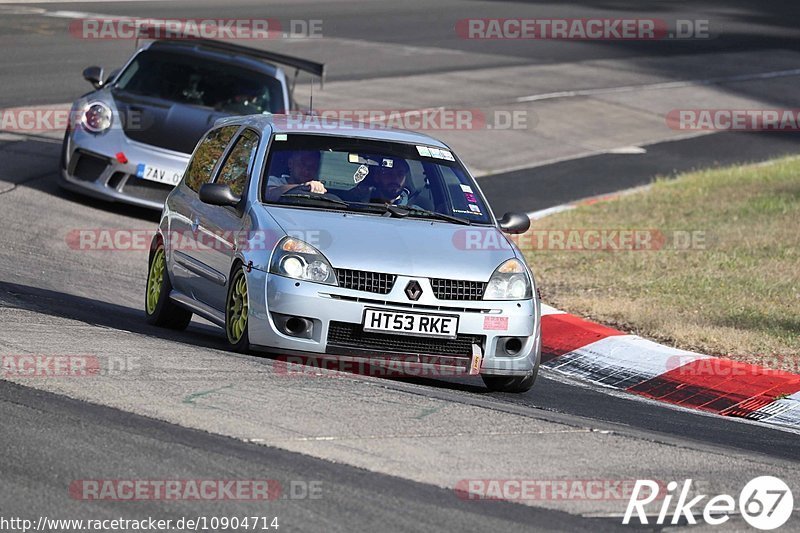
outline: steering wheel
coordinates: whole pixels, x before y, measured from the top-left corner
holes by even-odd
[[[304,184],[300,184],[282,193],[281,197],[288,194],[310,193],[311,188],[309,185]],[[325,198],[334,200],[339,201],[343,201],[340,197],[334,194],[330,193],[325,193],[321,194],[315,193],[311,193],[312,194],[321,198]]]

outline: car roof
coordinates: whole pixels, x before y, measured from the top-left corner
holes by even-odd
[[[202,41],[184,40],[157,40],[142,48],[143,50],[164,51],[196,57],[228,62],[234,62],[240,66],[244,66],[252,70],[256,70],[274,77],[278,77],[278,72],[282,72],[281,68],[258,57],[227,50],[205,46]]]
[[[339,119],[322,118],[317,116],[297,113],[292,115],[265,114],[225,117],[216,121],[215,126],[234,125],[246,125],[263,132],[269,130],[275,133],[297,134],[297,133],[348,137],[415,144],[423,144],[436,147],[450,149],[447,145],[439,140],[421,133],[402,129],[385,127],[375,128],[362,123]]]

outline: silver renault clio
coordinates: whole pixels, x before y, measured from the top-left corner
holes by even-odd
[[[538,371],[541,347],[540,308],[534,277],[516,246],[505,234],[524,233],[530,225],[527,216],[512,213],[496,219],[476,182],[448,145],[423,134],[340,121],[319,121],[312,115],[253,115],[221,119],[201,139],[178,186],[167,197],[158,230],[151,244],[145,303],[146,318],[151,324],[178,329],[186,328],[194,313],[224,328],[229,345],[237,351],[255,350],[304,357],[375,362],[399,359],[423,369],[446,368],[468,375],[480,374],[488,389],[519,393],[531,389]]]

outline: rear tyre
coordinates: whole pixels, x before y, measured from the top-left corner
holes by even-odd
[[[166,260],[163,243],[158,243],[157,247],[153,250],[150,256],[145,298],[145,307],[146,321],[150,324],[171,329],[182,330],[186,328],[191,321],[192,313],[176,305],[169,297],[172,287],[166,267]]]
[[[242,264],[237,264],[230,279],[226,301],[225,329],[228,342],[234,351],[246,353],[250,350],[249,337],[249,300],[246,276]]]

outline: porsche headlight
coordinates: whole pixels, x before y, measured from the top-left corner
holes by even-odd
[[[522,262],[517,259],[509,259],[500,265],[493,273],[488,283],[484,292],[483,300],[520,300],[532,298],[532,285],[526,269]]]
[[[110,128],[113,120],[112,112],[109,106],[102,102],[93,102],[85,106],[82,117],[82,125],[89,131],[95,133],[101,133]]]
[[[337,285],[336,277],[333,269],[327,259],[316,248],[301,240],[290,237],[284,237],[277,245],[270,264],[270,273],[276,274],[294,279],[332,285]]]

